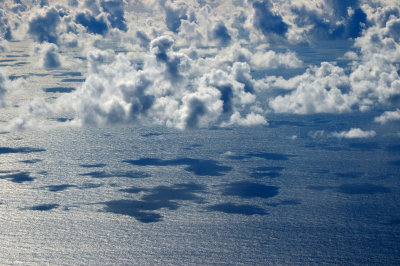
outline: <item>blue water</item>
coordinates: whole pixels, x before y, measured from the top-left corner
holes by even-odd
[[[66,128],[6,133],[1,134],[0,162],[0,223],[1,263],[98,264],[218,264],[241,265],[291,264],[400,264],[400,148],[397,133],[398,124],[379,126],[370,121],[374,114],[356,114],[349,116],[297,116],[269,115],[269,126],[261,127],[179,131],[165,128],[126,127],[112,128]],[[322,129],[328,132],[357,127],[357,123],[363,124],[363,129],[375,129],[378,135],[374,138],[349,140],[329,137],[327,133],[316,138],[314,133]]]

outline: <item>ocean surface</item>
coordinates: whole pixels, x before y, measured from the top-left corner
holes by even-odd
[[[366,140],[349,140],[325,137],[317,140],[311,137],[321,126],[325,129],[363,118],[347,117],[347,121],[338,121],[336,117],[327,115],[298,117],[273,116],[270,120],[270,125],[265,127],[212,129],[182,131],[163,128],[128,127],[110,128],[66,128],[5,133],[1,134],[0,162],[0,241],[2,248],[0,259],[1,263],[98,264],[218,264],[243,265],[287,264],[398,264],[400,260],[400,158],[398,137],[389,135]]]

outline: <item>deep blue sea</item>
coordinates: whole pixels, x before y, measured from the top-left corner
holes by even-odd
[[[398,124],[391,124],[384,127],[370,121],[375,114],[357,114],[348,115],[317,115],[301,116],[269,115],[269,126],[245,128],[241,127],[189,130],[183,131],[161,127],[68,128],[2,133],[0,153],[0,241],[1,245],[0,262],[6,264],[89,264],[96,265],[119,264],[168,264],[172,265],[209,264],[247,265],[286,264],[370,264],[395,265],[400,263],[400,152],[399,137],[394,133]],[[357,127],[360,122],[364,128],[376,130],[377,136],[367,139],[338,139],[322,133]]]

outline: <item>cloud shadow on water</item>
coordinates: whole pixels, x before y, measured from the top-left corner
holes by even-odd
[[[42,161],[42,159],[29,159],[27,160],[21,160],[20,162],[27,164],[34,164]]]
[[[197,195],[197,193],[201,193],[205,191],[205,187],[201,185],[193,183],[188,183],[186,184],[176,184],[169,186],[159,186],[152,188],[141,188],[133,187],[129,189],[122,189],[119,191],[130,193],[137,193],[142,191],[146,193],[138,200],[131,200],[129,199],[115,200],[99,203],[105,205],[103,211],[130,216],[144,223],[159,222],[164,217],[155,211],[162,209],[176,210],[181,206],[180,202],[185,201],[191,201],[197,203],[203,203],[203,198]]]
[[[226,172],[232,171],[232,167],[221,165],[215,160],[207,160],[187,158],[180,158],[168,160],[164,160],[156,158],[141,158],[137,160],[124,160],[123,162],[138,166],[175,166],[186,165],[185,170],[193,173],[199,176],[222,176]]]
[[[52,87],[48,88],[44,88],[43,91],[47,93],[70,93],[76,90],[76,88],[72,87]]]
[[[143,134],[140,136],[148,138],[149,137],[155,137],[165,135],[168,133],[151,132],[149,133]]]
[[[80,189],[89,189],[101,187],[105,184],[91,183],[85,183],[80,186],[76,188]]]
[[[262,208],[259,207],[254,205],[244,204],[238,204],[227,202],[229,203],[224,203],[208,206],[207,209],[209,211],[213,211],[222,212],[228,214],[239,214],[248,216],[253,215],[268,215],[268,212]]]
[[[82,78],[83,79],[77,78],[65,78],[67,79],[62,79],[61,82],[83,82],[86,80]]]
[[[26,210],[43,211],[49,211],[51,210],[59,207],[59,204],[43,204],[39,205],[37,205],[30,207],[24,209]]]
[[[48,119],[54,121],[58,122],[63,123],[74,120],[71,118],[61,117],[57,117],[59,118],[50,118]]]
[[[111,178],[115,177],[120,178],[146,178],[152,176],[149,174],[144,172],[138,171],[113,171],[109,172],[103,171],[93,171],[91,172],[78,174],[81,176],[89,176],[93,178]]]
[[[106,164],[100,163],[96,164],[81,164],[80,167],[87,168],[102,168],[106,166]]]
[[[117,214],[126,215],[133,217],[139,221],[145,223],[157,222],[161,221],[163,217],[159,214],[151,211],[162,209],[160,208],[176,209],[177,207],[175,203],[167,202],[147,202],[135,200],[128,200],[115,200],[104,202],[106,206],[103,211]]]
[[[262,184],[252,182],[244,181],[240,181],[238,182],[234,182],[226,185],[222,190],[222,195],[233,196],[237,196],[243,198],[254,198],[258,197],[261,198],[270,198],[279,195],[279,187],[275,186],[269,186]]]
[[[327,186],[311,185],[306,187],[309,188],[307,189],[318,191],[322,191],[332,189],[335,187]]]
[[[75,185],[66,184],[62,184],[60,185],[51,185],[44,187],[47,189],[52,192],[56,192],[63,191],[69,188],[76,187]]]
[[[80,72],[65,72],[58,74],[54,74],[53,77],[59,77],[74,76],[72,77],[82,76],[82,73]]]
[[[134,194],[139,193],[143,191],[148,191],[148,189],[136,187],[129,187],[131,188],[122,189],[118,190],[122,192]]]
[[[25,147],[20,147],[16,148],[8,147],[0,147],[0,154],[20,153],[28,153],[43,152],[47,150],[39,148]]]
[[[30,182],[34,180],[34,178],[29,175],[32,173],[28,172],[17,172],[19,173],[15,173],[4,175],[0,175],[0,179],[5,179],[10,181],[14,183],[19,183]]]

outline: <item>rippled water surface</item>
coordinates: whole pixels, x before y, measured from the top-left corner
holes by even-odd
[[[288,118],[284,116],[274,116],[267,127],[180,131],[162,128],[121,127],[117,128],[66,128],[9,133],[1,133],[0,164],[0,241],[2,248],[0,259],[1,263],[102,264],[239,264],[247,265],[324,263],[395,264],[400,263],[400,195],[399,176],[400,158],[398,137],[379,132],[380,137],[364,140],[350,140],[327,137],[316,139],[311,138],[320,128],[336,130],[341,121],[345,125],[363,119],[351,117],[342,121],[330,116]]]

